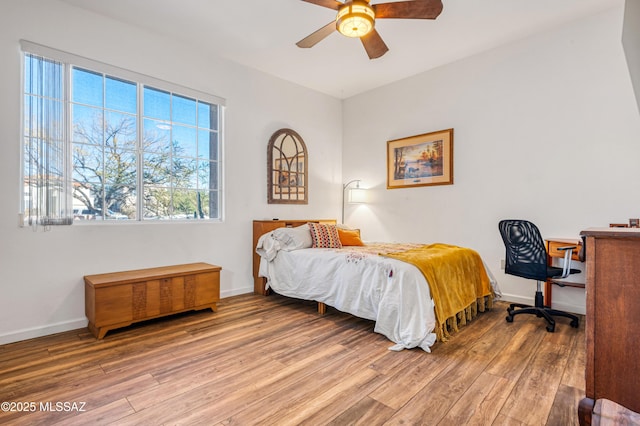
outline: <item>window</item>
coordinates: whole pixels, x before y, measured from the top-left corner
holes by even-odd
[[[25,55],[23,113],[24,118],[23,135],[23,214],[28,224],[34,226],[69,225],[72,219],[69,210],[70,198],[68,171],[68,150],[64,140],[64,106],[63,63],[29,55]]]
[[[64,150],[68,165],[55,175],[70,175],[57,180],[67,182],[64,194],[71,194],[63,211],[72,211],[74,220],[139,220],[201,220],[221,218],[221,131],[220,126],[223,103],[221,99],[134,73],[22,41],[25,54],[25,110],[30,110],[33,98],[42,98],[48,103],[55,103],[55,113],[36,115],[25,111],[25,202],[23,209],[26,217],[32,218],[37,216],[32,194],[40,189],[37,183],[32,184],[27,177],[33,175],[33,163],[29,144],[34,138],[34,127],[44,126],[63,130],[54,138]],[[33,80],[45,74],[50,84],[33,87]],[[53,123],[44,123],[44,116]]]

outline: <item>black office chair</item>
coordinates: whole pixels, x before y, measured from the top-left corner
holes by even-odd
[[[555,279],[566,278],[569,274],[580,273],[578,269],[571,269],[571,261],[572,251],[578,247],[574,246],[563,247],[558,250],[565,250],[564,268],[549,266],[547,260],[548,259],[545,245],[538,228],[531,222],[524,220],[501,220],[499,224],[499,230],[506,248],[505,273],[537,281],[537,290],[535,296],[535,306],[514,303],[509,306],[506,321],[513,322],[513,316],[521,314],[534,314],[539,317],[544,317],[548,323],[546,331],[555,332],[555,321],[553,316],[559,316],[571,319],[570,326],[579,327],[579,320],[577,316],[565,312],[552,309],[544,305],[541,287],[541,282],[545,282],[548,278]]]

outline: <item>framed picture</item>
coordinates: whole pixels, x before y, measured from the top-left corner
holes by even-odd
[[[445,130],[388,141],[387,146],[387,188],[391,189],[422,186],[453,184],[453,129]]]

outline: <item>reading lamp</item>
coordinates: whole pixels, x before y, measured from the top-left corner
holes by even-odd
[[[348,203],[352,204],[359,203],[366,203],[366,190],[360,187],[361,180],[357,179],[354,179],[343,185],[342,202],[342,216],[341,223],[344,224],[345,200],[345,193],[348,189],[349,194],[348,197]],[[350,188],[350,184],[356,183],[356,188]]]

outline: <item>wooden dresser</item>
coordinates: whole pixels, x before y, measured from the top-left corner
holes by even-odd
[[[109,330],[131,325],[132,323],[191,310],[210,309],[215,312],[220,298],[220,283],[219,278],[221,267],[204,263],[192,263],[170,266],[117,272],[85,276],[85,312],[89,321],[88,328],[96,338],[102,339]]]
[[[580,402],[578,410],[580,425],[591,425],[595,401],[605,399],[621,405],[635,412],[640,412],[640,334],[640,229],[606,228],[594,228],[581,232],[586,238],[586,291],[587,295],[586,310],[586,397]]]

